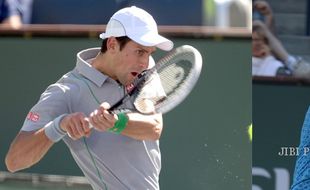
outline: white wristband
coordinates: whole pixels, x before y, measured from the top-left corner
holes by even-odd
[[[57,142],[63,138],[67,133],[63,131],[60,127],[60,122],[63,118],[63,117],[67,115],[68,114],[64,114],[59,116],[52,121],[45,125],[45,133],[46,135],[51,141],[56,142]]]

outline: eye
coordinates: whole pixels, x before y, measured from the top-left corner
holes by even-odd
[[[142,56],[144,55],[145,51],[140,49],[138,50],[136,50],[137,55]]]

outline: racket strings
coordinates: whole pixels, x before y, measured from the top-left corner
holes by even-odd
[[[158,72],[153,72],[151,77],[150,75],[151,80],[158,80],[163,90],[164,94],[160,96],[147,97],[141,93],[137,96],[135,102],[135,106],[140,112],[144,113],[148,113],[160,110],[160,108],[165,107],[173,101],[173,99],[176,99],[184,94],[184,89],[191,84],[188,84],[188,78],[191,74],[192,76],[193,60],[194,58],[192,54],[185,54],[185,53],[180,56],[176,57],[173,55],[162,60],[155,66]],[[144,89],[144,86],[141,91],[145,90],[151,90],[155,91],[159,89]],[[146,88],[150,82],[144,83]]]
[[[133,92],[129,94],[137,111],[145,114],[158,113],[166,113],[182,102],[189,94],[195,85],[200,75],[202,64],[202,57],[198,50],[197,50],[191,46],[185,45],[175,49],[156,63],[154,67],[148,70],[140,76],[138,78],[138,82],[133,85],[138,87]]]

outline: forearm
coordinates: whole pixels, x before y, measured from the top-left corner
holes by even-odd
[[[157,140],[160,138],[163,126],[162,114],[145,115],[138,113],[126,113],[125,117],[122,113],[121,115],[117,115],[108,111],[109,107],[110,107],[108,103],[105,102],[100,105],[100,107],[90,114],[89,118],[87,119],[90,123],[96,130],[104,132],[107,131],[115,132],[117,134],[121,133],[121,134],[132,138],[138,140]]]
[[[163,126],[163,123],[161,114],[149,115],[144,115],[137,113],[130,113],[126,115],[128,116],[128,122],[126,128],[122,131],[122,135],[123,135],[139,140],[157,140],[160,138]]]
[[[265,18],[265,22],[266,26],[270,29],[271,32],[275,34],[275,26],[273,16],[271,13],[270,15],[266,15]]]
[[[287,59],[289,55],[288,53],[282,44],[271,32],[267,32],[267,36],[270,44],[271,50],[274,54],[276,58],[277,58],[283,62],[285,62]]]
[[[272,52],[275,56],[277,58],[283,62],[285,62],[287,59],[289,55],[288,53],[282,44],[272,32],[267,28],[265,24],[260,21],[253,21],[253,26],[256,26],[262,29],[269,42],[269,46],[270,46]]]
[[[34,132],[27,132],[23,131],[19,133],[12,143],[8,152],[6,156],[5,162],[7,167],[10,172],[13,172],[27,168],[35,164],[36,163],[41,160],[41,159],[47,152],[53,144],[53,142],[47,138],[47,137],[44,132],[44,128]]]

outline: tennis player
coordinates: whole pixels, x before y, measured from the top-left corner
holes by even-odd
[[[293,179],[291,187],[291,190],[306,190],[310,189],[310,172],[309,165],[310,161],[309,156],[310,156],[308,151],[302,151],[304,152],[298,155],[296,160],[294,172]],[[306,113],[303,124],[300,137],[300,143],[298,149],[300,150],[304,150],[309,148],[310,146],[310,138],[309,134],[310,130],[310,107],[309,107]]]
[[[107,25],[106,32],[99,35],[103,40],[101,48],[94,48],[85,50],[78,53],[76,67],[64,76],[54,84],[50,85],[42,95],[36,105],[30,110],[20,131],[12,143],[6,157],[6,164],[9,171],[14,172],[30,167],[39,161],[44,156],[54,143],[63,140],[69,148],[74,159],[85,175],[94,190],[105,189],[114,190],[133,189],[137,190],[154,189],[159,189],[159,175],[161,167],[161,156],[159,146],[159,140],[163,127],[162,114],[154,113],[150,115],[143,115],[136,112],[114,114],[107,111],[109,107],[120,99],[126,92],[135,78],[144,70],[155,64],[150,57],[157,47],[163,50],[170,51],[173,47],[173,42],[158,34],[157,25],[152,16],[143,10],[134,6],[119,10],[111,18]],[[133,104],[129,101],[124,108],[135,110]],[[155,85],[152,89],[155,91],[161,87]],[[152,94],[160,95],[160,91]],[[95,129],[89,128],[90,123]]]

